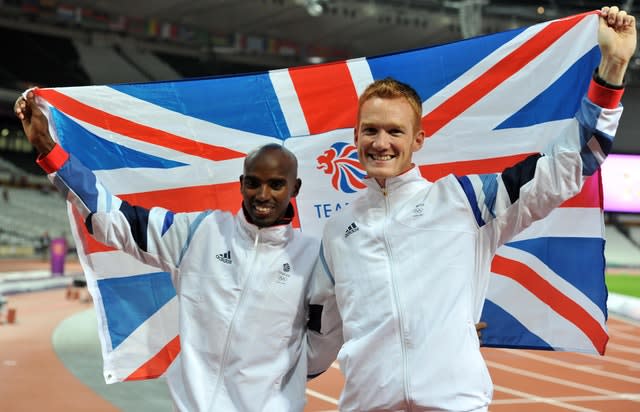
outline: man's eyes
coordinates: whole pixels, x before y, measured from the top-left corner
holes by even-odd
[[[246,187],[248,188],[255,189],[260,187],[261,186],[261,182],[257,180],[249,179],[245,178],[244,182]],[[287,182],[283,181],[277,180],[279,181],[272,181],[268,182],[269,187],[273,190],[279,190],[285,187],[286,183]]]
[[[389,135],[396,136],[400,136],[404,134],[404,131],[401,129],[390,129],[386,131]],[[364,130],[363,128],[363,133],[370,136],[375,135],[378,133],[378,129],[374,128],[365,128]]]

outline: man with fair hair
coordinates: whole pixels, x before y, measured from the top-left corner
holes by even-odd
[[[533,155],[500,173],[484,175],[448,176],[434,182],[426,181],[412,162],[413,153],[421,149],[425,136],[421,126],[421,99],[410,86],[391,79],[379,80],[370,85],[360,97],[355,137],[359,159],[368,176],[364,193],[327,223],[323,235],[316,288],[324,293],[323,302],[337,305],[337,319],[324,319],[322,325],[341,323],[345,343],[337,356],[346,381],[340,400],[340,411],[486,411],[492,399],[492,383],[480,350],[474,325],[480,314],[488,283],[490,263],[497,248],[581,190],[583,181],[597,170],[609,151],[622,108],[619,104],[625,71],[636,47],[635,18],[615,7],[605,7],[600,10],[598,36],[602,58],[571,129],[561,131],[550,151]]]

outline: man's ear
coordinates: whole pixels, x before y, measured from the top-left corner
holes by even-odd
[[[356,126],[354,129],[354,143],[357,147],[358,139],[358,130]]]
[[[297,178],[296,181],[294,188],[294,190],[291,197],[296,197],[299,193],[300,189],[302,185],[302,180],[299,178]]]
[[[416,135],[414,139],[413,146],[413,150],[411,151],[415,152],[419,151],[423,146],[425,138],[425,135],[424,130],[420,130]]]
[[[244,175],[240,175],[239,177],[239,181],[242,188],[243,183]]]

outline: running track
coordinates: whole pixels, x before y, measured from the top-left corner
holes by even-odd
[[[612,316],[608,324],[611,338],[605,356],[564,353],[486,348],[482,350],[489,367],[494,384],[494,400],[489,411],[503,412],[510,411],[526,412],[532,411],[605,411],[609,412],[640,411],[640,325]],[[336,364],[332,369],[310,384],[308,389],[309,401],[308,411],[322,411],[335,410],[343,379]]]
[[[532,411],[640,411],[640,324],[611,316],[608,324],[611,338],[605,356],[518,350],[482,349],[495,385],[494,400],[489,410],[498,412],[509,411],[527,412]],[[51,343],[51,335],[60,322],[72,315],[88,309],[91,304],[65,299],[64,290],[56,289],[9,296],[10,306],[17,309],[18,322],[13,325],[0,325],[0,411],[25,412],[44,410],[73,412],[77,411],[114,412],[119,410],[76,378],[57,357]],[[343,379],[336,365],[308,385],[308,404],[304,412],[335,411]]]

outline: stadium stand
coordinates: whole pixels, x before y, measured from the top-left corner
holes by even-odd
[[[132,65],[120,54],[116,50],[110,42],[102,36],[93,35],[91,45],[81,41],[74,41],[74,45],[78,51],[80,63],[85,67],[88,73],[92,84],[122,83],[125,82],[143,82],[153,80]]]
[[[0,81],[7,87],[16,87],[23,88],[27,85],[58,86],[84,85],[89,84],[89,77],[79,61],[79,56],[75,47],[68,38],[54,36],[14,30],[0,27],[0,46],[5,56],[17,56],[13,58],[3,58]],[[26,54],[24,50],[30,50]]]
[[[239,73],[257,72],[266,70],[267,68],[263,66],[257,65],[231,63],[216,59],[212,56],[205,58],[199,58],[191,56],[174,54],[158,51],[153,53],[169,65],[183,77],[187,78],[210,76],[215,74],[219,75]]]
[[[635,243],[628,237],[615,225],[611,224],[607,224],[605,227],[605,237],[606,241],[605,252],[606,261],[609,268],[616,267],[627,267],[640,268],[640,249],[637,243]]]
[[[48,184],[48,181],[40,168],[34,162],[36,156],[35,152],[16,152],[0,151],[0,183],[3,182],[12,184],[16,184],[15,179],[20,178],[23,182],[20,184],[25,184],[29,186],[39,186],[43,184]],[[11,182],[12,178],[15,181]]]
[[[635,241],[636,244],[640,245],[640,226],[634,226],[630,227],[630,234],[631,238]]]
[[[128,62],[133,65],[149,79],[154,81],[178,79],[182,76],[166,62],[153,53],[138,47],[131,41],[124,41],[120,44],[115,46],[115,50]]]
[[[43,233],[47,232],[54,237],[62,236],[72,242],[70,228],[66,212],[65,200],[56,191],[44,192],[28,188],[12,187],[8,188],[9,202],[3,201],[0,217],[0,245],[25,246],[32,246],[34,254],[38,251],[40,239]]]
[[[65,201],[58,193],[34,161],[35,156],[34,152],[10,152],[5,150],[0,152],[0,188],[2,192],[0,203],[0,257],[27,257],[43,253],[41,236],[46,232],[55,237],[64,236],[72,246],[73,241],[66,211]]]

